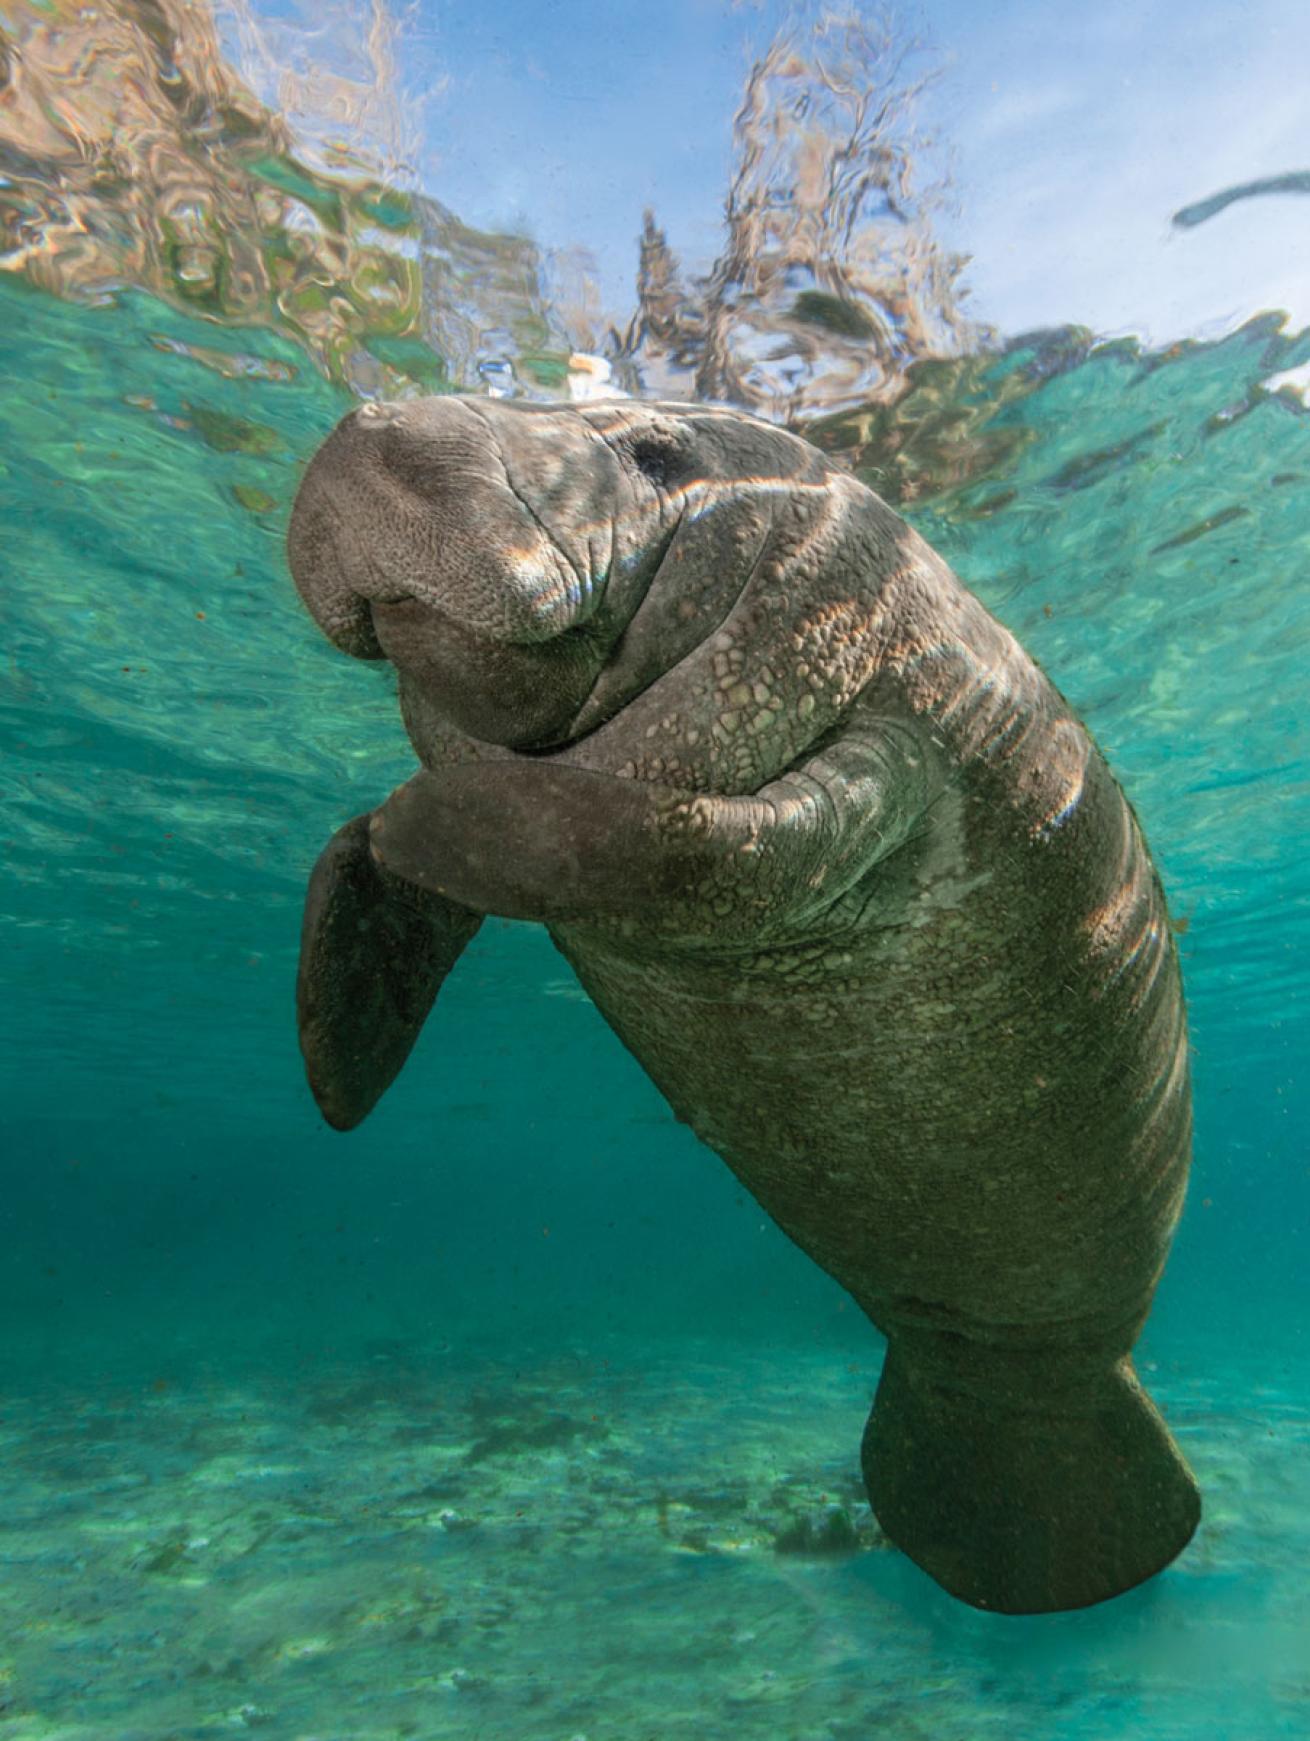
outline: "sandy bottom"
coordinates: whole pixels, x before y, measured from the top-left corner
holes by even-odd
[[[517,1364],[381,1344],[353,1363],[295,1374],[264,1369],[126,1389],[105,1384],[9,1392],[0,1426],[5,1486],[0,1538],[0,1741],[188,1741],[253,1733],[298,1741],[391,1741],[398,1737],[567,1741],[840,1741],[1047,1741],[1293,1737],[1310,1733],[1310,1415],[1268,1371],[1261,1389],[1217,1373],[1148,1373],[1206,1489],[1206,1521],[1185,1558],[1149,1586],[1095,1610],[1027,1621],[980,1615],[947,1598],[879,1537],[858,1484],[858,1441],[877,1369],[801,1353],[725,1352],[721,1345],[637,1350],[630,1344]]]

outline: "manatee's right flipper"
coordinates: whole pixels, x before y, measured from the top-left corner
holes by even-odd
[[[331,838],[310,875],[303,921],[297,992],[299,1040],[312,1093],[326,1121],[339,1131],[351,1129],[363,1120],[400,1071],[435,1000],[440,985],[481,923],[480,915],[389,875],[377,865],[369,850],[369,816],[353,818]]]
[[[1200,1519],[1200,1494],[1185,1460],[1125,1356],[1102,1371],[1071,1371],[1066,1358],[1029,1351],[988,1350],[959,1337],[892,1333],[861,1456],[872,1510],[891,1541],[956,1597],[987,1611],[1024,1614],[1080,1608],[1122,1594],[1162,1570],[1184,1549]]]
[[[715,937],[758,936],[762,926],[801,926],[907,838],[939,787],[925,734],[899,721],[868,720],[750,795],[697,794],[565,763],[521,757],[424,769],[394,792],[372,818],[374,856],[397,877],[484,912],[549,924],[602,916],[638,918],[644,926]]]

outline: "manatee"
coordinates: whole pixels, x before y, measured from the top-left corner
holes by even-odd
[[[1196,1483],[1131,1362],[1182,1206],[1190,1147],[1189,1059],[1179,967],[1160,885],[1133,810],[1064,697],[925,542],[872,492],[798,436],[724,408],[624,401],[560,407],[448,396],[364,406],[341,421],[307,467],[289,529],[289,565],[307,607],[338,649],[392,665],[419,772],[330,841],[309,883],[298,988],[300,1035],[310,1086],[328,1123],[347,1130],[364,1117],[401,1068],[443,980],[487,913],[542,923],[604,1017],[662,1093],[787,1234],[850,1293],[888,1343],[861,1455],[870,1503],[886,1535],[946,1590],[979,1608],[1015,1613],[1073,1609],[1115,1596],[1165,1568],[1192,1537],[1201,1509]]]

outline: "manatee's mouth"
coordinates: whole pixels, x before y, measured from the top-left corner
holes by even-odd
[[[371,585],[373,595],[367,602],[370,636],[378,651],[420,689],[431,708],[467,735],[526,754],[554,753],[586,737],[664,673],[664,665],[649,669],[631,658],[627,633],[663,572],[683,521],[678,517],[643,557],[624,611],[602,602],[596,613],[543,641],[513,641],[484,636],[434,602],[432,594],[440,592],[440,569],[422,595]]]
[[[434,710],[467,736],[520,751],[542,750],[569,742],[575,720],[595,683],[597,666],[605,656],[589,626],[577,628],[540,643],[502,642],[480,636],[427,600],[403,596],[371,602],[370,615],[380,653],[421,690]]]

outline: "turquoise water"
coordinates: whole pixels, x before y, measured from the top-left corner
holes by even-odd
[[[3,531],[4,1154],[5,1506],[0,1515],[0,1737],[5,1741],[153,1741],[243,1733],[328,1738],[882,1737],[1269,1738],[1310,1730],[1310,1347],[1304,1327],[1310,1183],[1306,1162],[1307,731],[1310,414],[1269,377],[1310,362],[1310,335],[1264,314],[1219,339],[1153,350],[1068,329],[978,343],[969,364],[912,363],[897,418],[828,411],[810,429],[887,491],[1053,675],[1107,750],[1151,837],[1178,927],[1192,1015],[1198,1116],[1193,1191],[1140,1357],[1206,1491],[1206,1520],[1188,1554],[1149,1586],[1086,1614],[1002,1621],[955,1604],[880,1539],[859,1489],[858,1438],[882,1357],[878,1339],[674,1119],[533,928],[489,921],[452,978],[407,1073],[366,1126],[345,1138],[323,1128],[301,1081],[292,998],[303,882],[326,837],[412,770],[387,677],[330,650],[294,599],[281,544],[300,468],[361,385],[297,326],[122,285],[97,302],[69,300],[10,275],[0,285],[0,521]],[[546,381],[559,343],[523,317],[516,342]],[[376,354],[421,376],[419,339]]]

